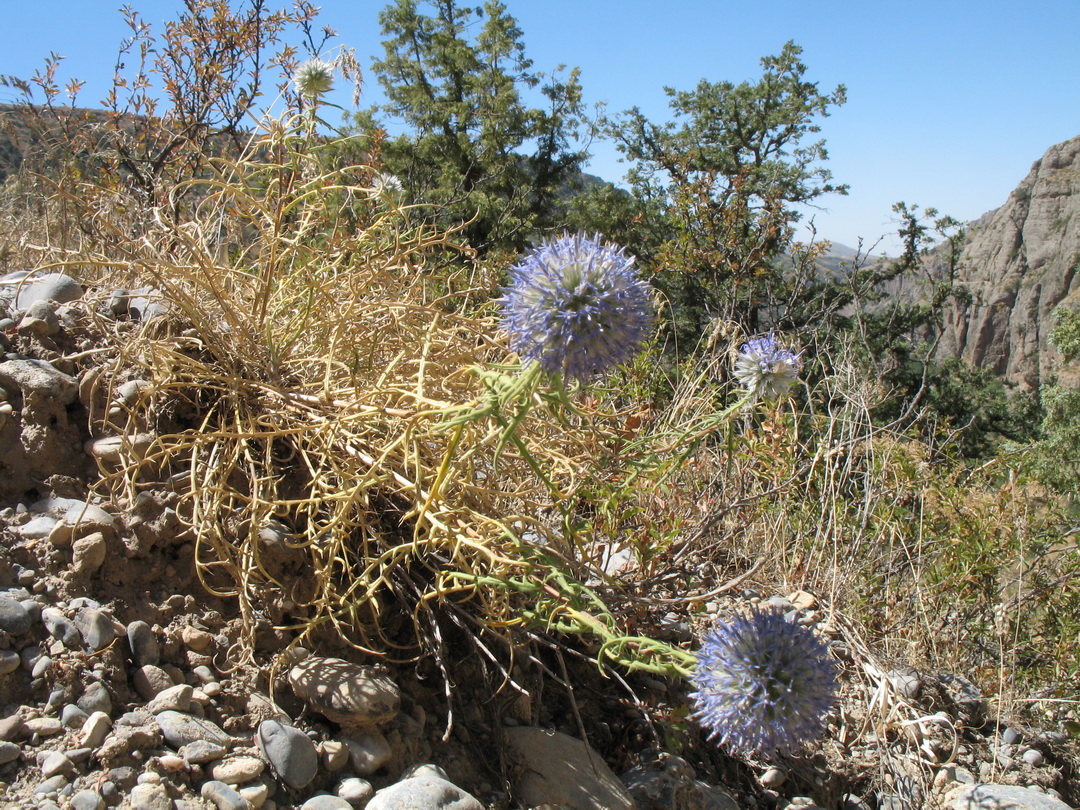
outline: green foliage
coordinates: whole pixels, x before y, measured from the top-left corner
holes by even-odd
[[[820,164],[828,157],[822,140],[806,144],[805,137],[821,129],[815,121],[846,100],[843,85],[826,94],[804,78],[806,67],[800,60],[801,48],[789,41],[778,55],[762,58],[763,75],[756,83],[700,82],[692,92],[666,88],[675,120],[665,124],[652,123],[636,107],[603,125],[633,166],[629,175],[649,259],[658,270],[656,281],[677,307],[686,337],[695,341],[710,318],[720,317],[737,322],[748,332],[756,332],[766,321],[763,312],[773,298],[786,296],[777,288],[783,275],[777,260],[791,245],[800,207],[828,193],[845,193],[846,187],[832,184],[831,173]]]
[[[1074,501],[1080,484],[1080,389],[1073,383],[1066,383],[1060,379],[1043,386],[1040,393],[1043,416],[1041,438],[1029,448],[1028,461],[1031,470],[1041,481],[1067,495]],[[1058,322],[1051,333],[1051,342],[1062,354],[1065,362],[1073,361],[1080,352],[1080,313],[1061,308],[1056,313]]]
[[[545,74],[534,71],[521,41],[522,33],[502,2],[487,0],[482,9],[463,7],[453,0],[397,0],[380,13],[386,56],[371,67],[388,98],[387,105],[357,115],[357,125],[381,151],[380,160],[402,183],[408,201],[428,204],[431,218],[447,229],[465,224],[461,233],[468,244],[480,252],[521,249],[540,232],[565,225],[557,217],[560,191],[579,173],[585,154],[575,143],[584,112],[577,70]],[[380,115],[404,122],[410,132],[384,140]],[[525,95],[537,89],[545,106],[531,106]]]

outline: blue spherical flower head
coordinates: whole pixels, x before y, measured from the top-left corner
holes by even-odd
[[[541,245],[509,269],[510,282],[501,300],[511,348],[525,359],[538,361],[545,372],[584,382],[631,359],[640,349],[654,323],[648,285],[637,275],[633,258],[625,255],[622,248],[580,234],[564,236]]]
[[[837,692],[836,670],[824,642],[809,629],[789,622],[778,612],[755,611],[718,625],[704,637],[698,656],[698,663],[691,679],[697,690],[690,695],[694,705],[693,715],[722,746],[743,755],[794,751],[824,734],[827,715],[834,705]]]
[[[798,355],[780,345],[771,331],[769,334],[749,340],[740,347],[735,364],[734,374],[739,383],[752,395],[757,399],[775,400],[786,396],[802,368],[802,363]]]

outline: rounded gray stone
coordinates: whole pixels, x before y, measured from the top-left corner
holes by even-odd
[[[21,658],[17,652],[10,650],[0,650],[0,676],[6,675],[18,669],[21,663]]]
[[[139,695],[146,701],[150,701],[160,693],[175,685],[173,680],[165,670],[157,666],[148,664],[140,667],[133,672],[132,682]]]
[[[350,805],[364,807],[374,795],[374,788],[367,780],[357,777],[350,777],[342,780],[336,787],[335,792],[337,796],[347,801]]]
[[[82,728],[89,716],[87,712],[80,708],[77,704],[71,703],[65,705],[61,713],[61,721],[66,728],[78,730]]]
[[[0,595],[0,630],[14,636],[22,635],[30,629],[32,622],[31,615],[20,602]]]
[[[134,661],[138,666],[159,664],[160,659],[160,644],[150,625],[146,621],[137,620],[130,623],[127,627],[127,638]]]
[[[504,730],[504,738],[513,762],[520,766],[519,776],[514,786],[517,795],[523,803],[531,805],[552,804],[599,810],[631,810],[635,805],[634,800],[600,755],[584,742],[565,734],[534,727],[512,727]]]
[[[60,774],[67,776],[73,775],[75,768],[74,764],[67,755],[59,751],[53,751],[45,754],[40,763],[40,769],[43,776],[47,778]]]
[[[297,789],[305,787],[313,780],[318,770],[318,753],[314,743],[301,730],[274,720],[265,720],[259,725],[256,735],[256,741],[260,750],[267,759],[278,776],[289,786]]]
[[[250,810],[250,806],[247,800],[242,797],[238,791],[223,782],[216,780],[210,780],[202,784],[200,795],[204,798],[212,801],[219,810]]]
[[[378,791],[372,800],[366,805],[366,810],[483,810],[483,805],[472,796],[448,781],[431,777],[421,777],[403,780]],[[580,805],[584,808],[591,805]],[[598,809],[603,805],[595,805]]]
[[[97,792],[87,789],[79,791],[72,796],[70,800],[70,804],[71,810],[104,810],[105,806],[104,800]]]
[[[51,300],[60,303],[66,303],[77,300],[83,296],[83,288],[74,278],[61,273],[49,273],[38,276],[34,276],[24,279],[17,289],[14,301],[17,310],[28,310],[33,303]]]
[[[0,766],[13,761],[19,757],[21,752],[21,747],[13,742],[5,741],[0,741]]]
[[[200,740],[223,746],[227,748],[231,746],[231,737],[212,721],[189,714],[175,711],[165,711],[156,715],[156,720],[166,741],[175,749]]]
[[[102,683],[94,681],[88,685],[81,696],[76,701],[77,706],[89,715],[100,712],[110,716],[112,711],[112,700],[107,688]]]
[[[373,725],[391,720],[398,712],[400,705],[400,695],[397,685],[384,673],[371,667],[351,663],[340,659],[311,656],[294,665],[289,673],[288,680],[295,694],[312,708],[332,721],[345,725]]]
[[[1021,756],[1024,762],[1033,767],[1041,767],[1045,762],[1045,756],[1037,749],[1031,748],[1026,750],[1025,750]]]
[[[366,732],[343,740],[349,752],[350,761],[356,773],[361,776],[369,776],[373,774],[391,759],[393,753],[390,744],[382,734],[377,732]]]

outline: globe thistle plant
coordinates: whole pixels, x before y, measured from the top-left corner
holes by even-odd
[[[537,361],[545,372],[584,382],[631,359],[640,349],[652,326],[653,315],[648,284],[637,275],[633,258],[616,245],[600,243],[600,236],[566,235],[543,244],[509,269],[510,282],[501,301],[512,348],[527,361]]]
[[[734,374],[739,383],[756,399],[775,400],[783,398],[797,379],[802,367],[802,363],[798,355],[780,345],[771,331],[769,334],[749,340],[740,347],[735,363]]]
[[[835,702],[837,690],[836,672],[824,642],[808,628],[789,622],[779,613],[772,611],[755,611],[717,626],[704,637],[698,656],[698,663],[691,679],[697,690],[691,695],[694,706],[693,715],[723,747],[743,755],[793,751],[820,737],[825,729],[825,719]]]
[[[325,60],[316,57],[308,60],[299,66],[294,77],[294,85],[299,95],[310,100],[316,100],[333,89],[333,65]]]

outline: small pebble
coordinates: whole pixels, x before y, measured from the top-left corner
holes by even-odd
[[[160,646],[153,630],[147,622],[138,620],[130,623],[127,627],[127,636],[129,647],[132,653],[133,660],[138,666],[159,664],[160,659]]]
[[[215,762],[209,767],[207,773],[211,778],[233,786],[253,781],[261,776],[264,768],[264,762],[257,757],[246,755],[238,755]]]
[[[231,745],[232,739],[225,732],[212,721],[189,714],[173,711],[163,711],[155,717],[164,737],[171,747],[178,749],[190,743],[201,740],[227,747]]]
[[[202,764],[223,758],[228,752],[224,745],[202,740],[197,740],[182,746],[177,753],[190,765]]]
[[[218,810],[249,810],[249,803],[240,793],[225,783],[215,780],[211,780],[203,783],[200,792],[202,797],[211,801],[217,806]]]
[[[38,785],[34,792],[37,795],[43,795],[47,796],[51,794],[58,795],[60,790],[68,784],[67,778],[62,775],[54,775]]]
[[[361,807],[367,804],[374,795],[374,789],[369,781],[356,777],[352,777],[341,780],[335,791],[336,795],[345,800],[351,805]]]
[[[350,761],[354,770],[361,776],[368,776],[374,773],[391,759],[393,752],[386,738],[378,732],[367,732],[344,740],[349,751]]]
[[[128,800],[130,804],[131,810],[174,810],[173,802],[169,797],[166,789],[162,784],[142,783],[131,788]]]
[[[69,704],[65,705],[61,713],[61,722],[66,728],[78,730],[82,728],[89,716],[89,715],[76,704]]]
[[[15,671],[19,668],[21,661],[19,654],[11,650],[0,650],[0,677]]]
[[[244,786],[237,789],[240,794],[251,806],[254,810],[258,810],[265,805],[269,797],[270,789],[268,785],[263,782],[258,784]]]
[[[1032,748],[1024,751],[1021,757],[1027,764],[1033,767],[1039,767],[1043,765],[1046,759],[1040,750]]]
[[[73,774],[75,770],[74,763],[63,753],[58,751],[54,751],[46,754],[40,763],[40,769],[43,776],[47,778],[60,774],[68,776]]]
[[[27,720],[24,723],[26,731],[31,735],[36,734],[42,737],[48,737],[53,736],[61,732],[63,728],[62,724],[59,718],[51,717],[41,717]]]
[[[76,700],[76,704],[84,711],[91,715],[97,711],[111,716],[112,711],[112,701],[108,690],[101,682],[92,682],[87,686],[82,695]]]
[[[105,712],[96,711],[89,715],[82,728],[81,744],[95,749],[104,741],[112,727],[111,720]]]
[[[34,665],[31,673],[32,677],[37,678],[43,677],[52,667],[53,663],[52,658],[46,655],[39,658]]]
[[[77,792],[71,797],[70,802],[71,810],[104,810],[105,806],[104,799],[96,791],[85,789]]]
[[[13,742],[5,741],[0,741],[0,766],[18,759],[21,753],[21,747]]]
[[[12,741],[22,738],[26,733],[25,725],[21,716],[16,713],[6,718],[0,719],[0,741]]]
[[[29,630],[32,623],[30,615],[21,603],[5,596],[0,596],[0,630],[14,636],[21,635]]]
[[[769,789],[775,789],[783,785],[787,778],[787,774],[783,769],[776,767],[769,767],[761,776],[759,781],[762,787]]]
[[[147,664],[136,669],[132,677],[132,682],[137,692],[144,701],[150,701],[159,693],[175,685],[174,681],[165,670],[157,666]]]
[[[180,631],[180,636],[183,643],[190,649],[199,652],[206,650],[210,645],[213,640],[213,635],[207,631],[185,625]]]
[[[349,761],[349,751],[347,746],[343,742],[336,740],[330,740],[320,744],[319,748],[323,767],[329,772],[334,772],[344,767]]]

